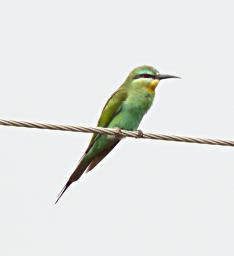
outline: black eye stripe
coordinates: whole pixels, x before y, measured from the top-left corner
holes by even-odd
[[[145,73],[146,74],[139,74],[134,77],[134,79],[145,78],[150,78],[155,79],[156,77],[157,76],[153,75]]]

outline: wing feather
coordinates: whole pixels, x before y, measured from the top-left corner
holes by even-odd
[[[121,86],[116,92],[111,95],[111,96],[108,100],[103,109],[97,125],[99,127],[108,127],[109,124],[112,120],[121,110],[122,105],[125,100],[127,97],[127,93],[125,88]],[[100,135],[98,134],[93,134],[93,135],[90,142],[88,147],[85,152],[86,154],[92,146],[96,140]]]

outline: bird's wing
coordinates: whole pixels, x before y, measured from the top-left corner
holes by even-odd
[[[100,155],[93,159],[88,161],[86,160],[86,156],[90,149],[93,145],[95,142],[100,136],[99,134],[94,134],[91,140],[89,145],[81,159],[77,167],[70,177],[68,181],[65,185],[61,192],[59,194],[57,199],[55,203],[59,202],[58,201],[71,184],[75,181],[79,179],[84,172],[87,167],[89,166],[89,171],[95,167],[113,148],[117,145],[119,141],[114,142],[110,143],[107,147]],[[121,107],[123,103],[127,97],[127,93],[125,89],[121,86],[109,99],[105,105],[102,112],[98,122],[98,126],[103,127],[107,127],[108,125],[115,116],[121,111]]]
[[[127,93],[126,90],[122,87],[120,87],[116,92],[111,95],[111,96],[108,100],[103,109],[97,125],[99,127],[108,127],[109,124],[113,119],[120,111],[123,103],[127,97]],[[94,134],[92,137],[89,145],[85,152],[86,154],[89,150],[93,145],[96,140],[100,135],[98,134]]]

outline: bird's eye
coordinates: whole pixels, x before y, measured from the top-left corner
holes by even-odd
[[[145,78],[150,78],[154,79],[157,77],[154,75],[149,74],[145,73],[142,73],[144,74],[139,74],[134,77],[134,79]]]

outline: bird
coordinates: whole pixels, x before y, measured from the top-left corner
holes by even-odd
[[[151,107],[155,97],[155,90],[161,80],[172,78],[181,78],[176,76],[164,74],[160,74],[156,68],[147,65],[143,65],[135,68],[131,71],[121,86],[113,93],[104,106],[97,125],[99,127],[122,129],[132,131],[137,129],[143,117]],[[59,194],[55,203],[57,203],[61,197],[71,184],[79,179],[84,172],[89,172],[120,142],[121,138],[115,136],[107,135],[93,134],[90,142],[85,152],[81,158],[76,168]]]

